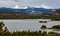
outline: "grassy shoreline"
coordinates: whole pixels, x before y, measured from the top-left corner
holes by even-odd
[[[34,15],[30,14],[32,15],[24,14],[8,14],[10,15],[6,14],[0,14],[0,19],[49,19],[53,20],[60,21],[60,16],[54,15]]]

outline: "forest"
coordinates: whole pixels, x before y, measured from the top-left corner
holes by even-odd
[[[4,13],[0,13],[0,19],[49,19],[56,20],[60,20],[60,16],[54,15],[48,15],[44,14],[46,15],[42,14],[44,15],[38,14],[39,15],[31,14],[16,14]]]

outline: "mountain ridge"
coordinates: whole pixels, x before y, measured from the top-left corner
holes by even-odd
[[[11,13],[15,13],[26,14],[48,14],[50,12],[54,12],[52,11],[56,9],[51,9],[41,8],[29,7],[28,7],[25,9],[18,9],[10,8],[2,7],[1,9],[0,7],[0,12],[4,12]]]

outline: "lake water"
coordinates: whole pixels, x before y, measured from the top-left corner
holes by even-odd
[[[49,19],[18,19],[14,20],[0,20],[1,21],[3,21],[5,25],[8,29],[10,31],[24,31],[22,30],[26,31],[30,30],[31,31],[38,31],[42,29],[39,28],[43,25],[46,25],[47,27],[51,27],[55,25],[60,25],[60,21],[52,21]],[[45,23],[39,23],[40,20],[47,20],[49,22]],[[45,29],[47,30],[42,30],[43,31],[48,31],[49,32],[54,30],[49,30]],[[60,31],[56,31],[59,32],[60,32]],[[54,32],[56,32],[55,30]]]

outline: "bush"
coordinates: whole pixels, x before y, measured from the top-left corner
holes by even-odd
[[[42,28],[47,28],[46,25],[42,25],[41,29]]]
[[[51,28],[60,29],[60,25],[56,25]]]

